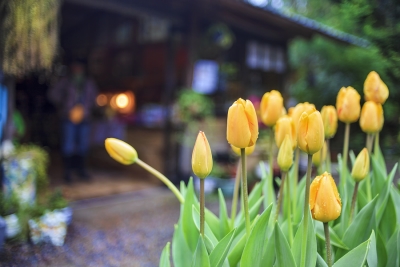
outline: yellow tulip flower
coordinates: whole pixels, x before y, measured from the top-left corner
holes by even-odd
[[[302,116],[300,117],[298,130],[297,137],[298,147],[303,151],[310,155],[312,155],[322,149],[324,142],[324,129],[322,119],[320,112],[314,109],[310,114],[303,112]]]
[[[370,168],[370,161],[369,154],[367,148],[364,148],[359,154],[356,159],[351,174],[353,178],[356,182],[360,182],[361,181],[368,175]]]
[[[244,148],[249,147],[255,145],[256,141],[258,137],[258,122],[256,113],[253,105],[251,101],[247,100],[246,101],[240,98],[232,104],[228,111],[227,122],[227,139],[230,144],[238,148]]]
[[[332,138],[336,133],[338,125],[338,121],[337,114],[335,107],[331,105],[327,106],[323,106],[321,110],[321,114],[322,118],[324,124],[325,138],[328,139]]]
[[[342,87],[337,95],[336,106],[337,112],[339,120],[345,123],[352,123],[358,120],[360,115],[361,106],[360,105],[360,94],[352,87],[350,86],[346,88]]]
[[[377,103],[384,104],[389,95],[389,91],[387,86],[381,79],[378,73],[374,71],[371,71],[367,76],[367,77],[364,83],[364,90],[365,100],[368,101],[373,101]]]
[[[255,149],[255,145],[248,147],[245,148],[245,154],[248,155],[252,154],[253,153]],[[236,155],[241,156],[241,149],[236,147],[232,145],[231,146],[231,147],[233,151]]]
[[[310,193],[309,204],[311,211],[313,219],[323,222],[328,222],[336,219],[340,216],[341,212],[341,201],[335,182],[332,177],[329,173],[325,172],[325,173],[321,175],[316,177],[311,184],[310,189]]]
[[[278,149],[281,145],[287,133],[288,134],[289,134],[293,148],[294,149],[297,145],[297,138],[296,129],[292,118],[286,115],[278,119],[275,126],[275,140],[278,147]]]
[[[297,132],[298,128],[299,120],[303,112],[304,112],[308,113],[313,111],[314,109],[315,111],[315,105],[308,102],[303,102],[305,103],[300,103],[295,106],[295,107],[290,109],[289,112],[290,117],[292,117],[296,130]]]
[[[360,126],[363,131],[367,133],[375,133],[381,131],[383,126],[384,121],[383,110],[382,105],[373,101],[368,101],[364,103],[364,104],[361,111],[360,122]]]
[[[125,165],[129,165],[134,163],[138,158],[138,155],[135,149],[131,146],[125,142],[115,138],[107,138],[105,141],[105,147],[109,155],[115,160]]]
[[[279,166],[281,170],[286,172],[289,171],[289,170],[293,163],[293,147],[291,142],[291,138],[287,133],[279,149],[277,160]]]
[[[265,93],[262,98],[260,105],[261,119],[264,124],[268,126],[274,126],[278,119],[282,116],[283,110],[283,100],[282,96],[280,92],[275,90],[272,90],[272,91]]]
[[[211,150],[208,141],[204,132],[200,131],[197,137],[192,154],[192,169],[195,175],[202,179],[206,178],[209,175],[211,171],[213,166],[213,162]]]

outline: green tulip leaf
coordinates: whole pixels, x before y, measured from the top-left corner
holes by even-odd
[[[370,240],[370,247],[368,251],[367,258],[368,267],[369,266],[374,266],[378,267],[378,255],[376,247],[377,247],[377,244],[374,231],[372,232]]]
[[[307,244],[306,248],[302,248],[303,233],[303,229],[304,219],[299,225],[293,242],[292,251],[297,266],[301,266],[300,261],[301,263],[301,253],[302,249],[306,249],[306,262],[305,266],[315,266],[317,258],[317,243],[314,225],[314,223],[309,210],[308,215],[308,223],[307,240]]]
[[[228,254],[228,259],[230,267],[231,266],[237,266],[242,256],[242,255],[246,242],[247,239],[245,234],[243,234],[236,244],[235,244],[231,250]]]
[[[216,267],[222,267],[225,261],[231,246],[235,232],[235,229],[234,229],[230,232],[224,237],[221,240],[215,247],[213,251],[211,252],[210,257],[210,262],[211,266]]]
[[[268,238],[271,231],[269,231],[267,226],[270,216],[272,208],[272,203],[261,215],[258,220],[255,224],[251,231],[248,239],[245,246],[240,263],[240,266],[247,266],[258,267],[265,266],[263,263],[264,260],[263,257],[266,256],[266,247]]]
[[[386,242],[387,242],[395,230],[397,226],[397,223],[400,222],[400,221],[397,217],[396,211],[396,207],[394,202],[393,195],[391,192],[388,198],[386,205],[379,224],[379,231]]]
[[[195,251],[198,240],[199,232],[194,223],[192,213],[192,206],[196,204],[198,202],[196,198],[193,186],[193,180],[191,179],[190,178],[187,188],[185,199],[181,216],[182,222],[182,228],[184,235],[185,239],[191,250],[193,252]]]
[[[275,224],[274,234],[275,238],[276,263],[276,267],[296,267],[296,263],[292,253],[290,249],[289,245],[278,224]],[[315,266],[316,260],[313,265],[307,265],[306,263],[306,266]],[[248,265],[249,267],[254,265]],[[316,255],[316,249],[314,252],[315,252]],[[265,266],[263,265],[258,265],[261,266]]]
[[[203,240],[203,237],[200,235],[198,239],[198,243],[195,251],[193,260],[191,266],[194,267],[211,267],[210,262],[206,247]]]
[[[172,253],[174,266],[178,267],[183,266],[190,266],[192,261],[192,253],[185,239],[181,224],[177,224],[179,225],[175,225],[175,230],[173,235],[172,244]]]
[[[258,214],[260,210],[261,205],[263,201],[264,197],[263,196],[251,207],[250,208],[249,214],[250,218],[251,223]],[[235,223],[238,229],[238,231],[242,231],[245,227],[245,221],[243,216],[239,219],[237,216]]]
[[[227,212],[226,204],[224,196],[221,190],[222,189],[218,189],[219,201],[219,220],[220,224],[219,226],[220,232],[219,230],[219,235],[217,235],[217,238],[220,240],[227,235],[230,231],[230,224]]]
[[[400,252],[399,254],[400,246],[400,244],[398,244],[400,232],[397,227],[395,232],[393,233],[386,246],[387,250],[387,265],[385,266],[399,266],[398,264]]]
[[[330,239],[331,243],[333,246],[347,250],[349,249],[339,237],[334,230],[330,226]],[[325,235],[323,225],[324,224],[316,222],[315,225],[316,233],[317,237],[325,242]]]
[[[380,167],[384,172],[385,173],[387,173],[386,165],[385,160],[382,153],[379,143],[380,142],[374,142],[375,144],[374,150],[374,154],[373,154],[376,160]]]
[[[212,212],[206,208],[205,209],[205,220],[210,228],[214,234],[214,235],[218,235],[218,234],[220,231],[220,219]],[[199,211],[200,207],[199,202],[196,203],[196,207]]]
[[[369,238],[369,234],[375,227],[375,220],[374,211],[378,197],[376,197],[358,213],[351,224],[347,229],[343,237],[343,242],[351,249],[355,248],[359,244],[363,242]],[[342,249],[337,250],[336,258],[338,259],[348,252]]]
[[[371,155],[372,175],[373,175],[371,180],[373,186],[371,187],[372,195],[373,196],[378,195],[385,183],[387,176],[386,170],[380,165],[378,161],[374,155]]]
[[[328,266],[324,259],[321,257],[319,253],[317,253],[317,258],[316,267],[328,267]]]
[[[396,163],[388,177],[388,178],[382,188],[377,201],[376,222],[378,224],[379,224],[384,212],[386,209],[388,198],[390,193],[390,189],[393,183],[394,176],[396,172],[397,168],[397,163]]]
[[[264,200],[264,208],[266,209],[271,203],[275,203],[275,192],[273,184],[273,174],[267,174],[265,168],[265,164],[262,162],[260,162],[260,167],[262,174],[262,180],[265,180],[262,190],[265,197]]]
[[[208,251],[212,251],[218,243],[218,240],[213,233],[208,225],[208,224],[205,220],[204,227],[204,235],[203,240],[208,250]],[[198,235],[200,232],[200,213],[198,209],[193,205],[192,212],[193,220],[197,230]]]
[[[180,184],[180,191],[183,197],[185,198],[186,196],[187,189],[186,185],[184,181],[181,181]],[[192,179],[192,177],[189,178]]]
[[[168,242],[164,248],[161,255],[159,267],[170,267],[170,242]]]
[[[296,196],[297,194],[297,199],[294,199],[292,200],[296,202],[293,204],[292,205],[296,208],[292,211],[293,213],[293,224],[295,225],[300,223],[302,219],[304,206],[305,182],[306,181],[305,176],[304,176],[299,182],[297,186],[297,191]]]
[[[344,256],[337,261],[333,266],[334,267],[350,267],[348,266],[355,267],[363,267],[366,260],[371,240],[369,238],[368,240],[358,246],[349,252]]]

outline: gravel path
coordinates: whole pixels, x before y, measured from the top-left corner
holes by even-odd
[[[119,266],[142,267],[156,267],[162,250],[166,243],[172,239],[173,227],[179,217],[179,204],[175,197],[169,190],[162,188],[155,188],[99,199],[83,201],[73,203],[74,213],[73,223],[69,226],[65,246],[55,247],[47,244],[37,245],[26,244],[22,245],[6,245],[0,254],[0,266],[7,266],[88,266]],[[212,203],[207,203],[208,207],[215,210],[219,204],[213,199]]]

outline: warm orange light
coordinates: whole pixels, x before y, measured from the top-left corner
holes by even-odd
[[[127,107],[129,103],[129,99],[127,95],[124,93],[120,94],[116,97],[116,104],[118,108],[123,109]]]
[[[131,113],[134,111],[135,105],[135,97],[133,93],[129,91],[127,91],[123,93],[115,94],[111,99],[110,104],[112,108],[120,113],[127,114]]]
[[[96,99],[96,102],[98,106],[103,106],[107,105],[107,96],[104,94],[99,94]]]

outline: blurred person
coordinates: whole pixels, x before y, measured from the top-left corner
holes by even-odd
[[[70,72],[69,76],[63,78],[50,89],[48,96],[50,100],[58,109],[62,125],[61,138],[61,150],[63,158],[64,170],[64,178],[67,183],[71,183],[71,170],[75,167],[81,179],[87,180],[89,176],[86,169],[86,159],[89,146],[90,125],[91,113],[95,105],[95,99],[97,95],[97,88],[93,80],[86,76],[85,69],[86,65],[84,60],[76,59],[70,63]]]

